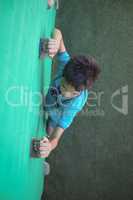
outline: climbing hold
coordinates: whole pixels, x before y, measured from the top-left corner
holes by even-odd
[[[30,153],[31,157],[38,158],[40,158],[40,151],[38,150],[40,146],[40,140],[38,139],[33,138],[31,144],[31,149]]]
[[[41,59],[45,58],[48,54],[48,40],[50,39],[46,39],[42,38],[40,39],[39,48],[39,58]]]

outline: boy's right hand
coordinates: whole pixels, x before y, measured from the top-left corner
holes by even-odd
[[[56,55],[60,48],[62,38],[62,34],[60,30],[56,28],[55,29],[53,34],[53,38],[51,39],[49,39],[48,44],[48,55],[52,58]]]

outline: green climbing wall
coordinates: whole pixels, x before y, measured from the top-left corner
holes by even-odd
[[[43,176],[44,172],[42,159],[34,159],[30,157],[30,144],[33,137],[38,138],[42,137],[45,133],[43,125],[43,118],[40,107],[41,99],[41,93],[46,85],[47,87],[50,81],[51,61],[48,57],[43,61],[38,59],[39,43],[40,37],[50,37],[54,26],[55,12],[55,8],[47,9],[47,0],[42,0],[0,0],[0,125],[0,200],[39,200],[43,189]]]

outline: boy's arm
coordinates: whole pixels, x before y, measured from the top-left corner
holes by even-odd
[[[53,132],[50,138],[49,139],[49,140],[51,144],[51,151],[55,149],[56,148],[58,144],[60,139],[64,132],[64,129],[60,127],[56,127]]]
[[[65,52],[66,50],[64,43],[63,37],[60,42],[60,46],[59,50],[60,54],[61,52]]]

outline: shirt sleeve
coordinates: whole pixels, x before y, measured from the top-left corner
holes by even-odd
[[[68,128],[71,124],[73,121],[75,117],[83,108],[88,99],[89,94],[87,90],[85,91],[84,92],[82,97],[79,98],[81,99],[76,100],[73,104],[65,107],[58,122],[58,126],[64,129]]]
[[[72,108],[74,109],[70,108],[72,109],[64,109],[64,111],[63,111],[61,116],[58,122],[57,126],[61,127],[61,128],[65,129],[69,127],[73,121],[75,117],[79,111],[79,109]]]
[[[62,76],[63,71],[64,67],[70,59],[70,56],[67,51],[63,52],[58,53],[57,57],[57,61],[58,65],[57,63],[56,77],[61,76]]]

